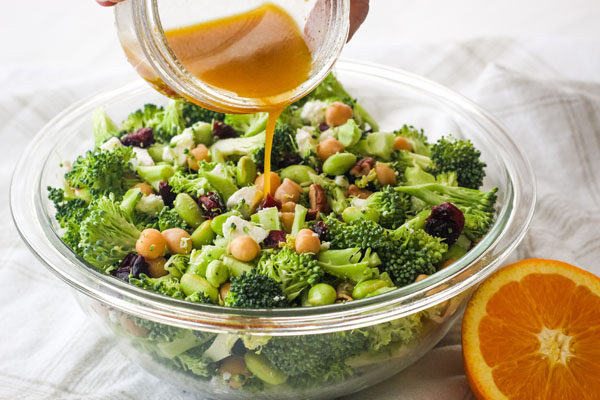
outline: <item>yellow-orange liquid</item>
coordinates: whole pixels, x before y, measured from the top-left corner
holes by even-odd
[[[269,113],[266,135],[264,171],[265,175],[264,188],[265,196],[270,190],[270,163],[273,133],[276,119],[287,104],[269,105],[269,97],[279,95],[292,90],[307,80],[311,69],[312,57],[300,30],[292,17],[280,8],[272,4],[266,4],[249,12],[192,26],[164,32],[174,52],[188,70],[206,83],[216,87],[236,93],[240,97],[255,98],[268,105],[260,107]]]

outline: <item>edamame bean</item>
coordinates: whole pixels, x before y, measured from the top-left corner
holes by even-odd
[[[237,215],[233,212],[228,212],[215,217],[211,221],[210,226],[213,231],[218,235],[224,236],[223,235],[223,226],[228,218],[233,215]]]
[[[191,236],[192,247],[199,250],[202,246],[211,244],[216,236],[215,232],[211,228],[211,220],[206,220],[199,226],[194,231]]]
[[[242,156],[238,161],[236,169],[236,178],[238,186],[246,186],[253,183],[255,181],[257,174],[257,170],[256,166],[254,162],[251,158],[247,156]]]
[[[381,288],[385,287],[389,287],[388,283],[382,280],[368,280],[357,284],[352,293],[352,297],[355,299],[362,299],[366,297],[371,293]]]
[[[398,289],[394,286],[385,286],[387,287],[382,287],[366,295],[368,296],[365,297],[372,297],[391,291]]]
[[[184,273],[180,280],[180,286],[183,292],[188,296],[194,294],[192,293],[200,292],[205,294],[209,297],[216,303],[218,302],[218,298],[219,294],[218,289],[214,287],[205,279],[197,275],[189,273]]]
[[[268,359],[263,355],[256,354],[251,352],[246,352],[244,356],[245,363],[249,371],[261,380],[272,385],[278,385],[284,383],[287,379],[286,374],[272,366]]]
[[[182,219],[195,229],[203,222],[202,214],[201,210],[197,203],[189,195],[184,193],[179,193],[174,202],[174,207],[177,212]]]
[[[219,287],[223,283],[227,281],[229,276],[228,270],[224,263],[219,260],[214,260],[208,264],[206,272],[206,278],[209,283],[215,287]]]
[[[329,175],[335,176],[342,175],[352,168],[356,164],[357,158],[354,154],[345,152],[343,153],[337,153],[332,155],[324,162],[323,167],[323,171]]]
[[[335,288],[330,285],[323,283],[319,283],[314,286],[309,290],[308,295],[308,301],[310,305],[315,306],[325,305],[332,304],[335,302],[337,295]]]
[[[368,208],[363,208],[351,206],[346,208],[342,213],[342,219],[346,222],[350,222],[356,220],[368,220],[376,222],[379,222],[379,218],[380,218],[379,214],[376,210]]]
[[[300,185],[304,184],[308,184],[312,182],[310,178],[309,173],[317,175],[316,171],[312,167],[304,165],[292,165],[287,167],[280,171],[280,175],[281,179],[287,178],[291,180]]]

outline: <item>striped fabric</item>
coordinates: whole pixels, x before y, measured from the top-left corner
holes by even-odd
[[[349,45],[347,55],[397,66],[429,77],[469,95],[499,118],[528,155],[537,174],[539,201],[531,230],[510,261],[528,257],[554,258],[566,261],[600,274],[600,177],[600,59],[597,45],[539,41],[528,42],[501,39],[421,46],[395,44]],[[8,195],[0,197],[1,276],[0,281],[0,399],[195,399],[199,397],[148,375],[110,346],[109,339],[98,334],[69,294],[70,289],[44,269],[20,240],[9,215]],[[116,77],[104,77],[49,85],[51,73],[40,70],[0,70],[0,134],[4,150],[1,160],[0,177],[6,189],[19,153],[47,121],[75,100],[101,90],[108,80],[114,84]],[[413,366],[387,382],[347,398],[352,399],[441,399],[454,400],[473,399],[463,372],[460,344],[460,331],[458,323],[438,346]]]

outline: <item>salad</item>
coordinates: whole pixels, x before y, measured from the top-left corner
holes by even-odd
[[[394,131],[381,131],[372,117],[331,74],[311,93],[287,107],[278,119],[274,135],[270,177],[264,177],[266,112],[247,115],[220,114],[181,100],[172,100],[164,107],[147,104],[117,125],[101,108],[92,114],[95,147],[66,165],[63,188],[48,188],[64,243],[96,269],[143,289],[181,300],[237,308],[309,307],[354,301],[386,293],[424,278],[462,257],[494,224],[496,189],[481,191],[486,166],[473,144],[448,135],[431,144],[421,130],[405,125]],[[197,332],[121,315],[118,325],[136,344],[169,367],[206,379],[215,377],[233,389],[261,390],[280,385],[307,387],[341,382],[374,359],[392,355],[419,337],[425,321],[438,311],[432,309],[391,322],[345,332],[293,337],[259,337]],[[266,178],[270,184],[269,194],[264,192]]]

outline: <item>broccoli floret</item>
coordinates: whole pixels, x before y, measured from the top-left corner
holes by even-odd
[[[368,337],[362,330],[355,330],[316,335],[308,335],[273,337],[267,344],[262,346],[260,351],[270,362],[274,367],[284,372],[289,376],[288,381],[291,385],[298,387],[317,386],[322,384],[339,382],[348,376],[352,375],[352,370],[343,362],[348,358],[365,350],[368,345]]]
[[[266,275],[255,273],[248,273],[244,272],[241,276],[235,277],[231,279],[229,292],[225,299],[225,305],[230,307],[241,308],[278,308],[287,306],[286,296],[280,284],[272,278]]]
[[[432,171],[436,175],[440,173],[453,171],[457,173],[457,177],[458,185],[464,187],[472,189],[478,189],[483,184],[483,180],[485,176],[485,170],[486,164],[480,160],[481,152],[475,148],[469,140],[465,141],[454,138],[450,136],[447,138],[443,137],[431,147],[431,158],[434,164]]]
[[[247,114],[227,114],[225,117],[224,122],[229,125],[242,135],[242,137],[249,137],[257,135],[266,129],[268,117],[268,113],[261,112],[263,113]]]
[[[181,133],[186,126],[182,113],[183,106],[185,103],[181,100],[170,100],[165,109],[162,121],[158,124],[154,130],[154,137],[158,143],[168,144],[173,137]]]
[[[356,283],[373,278],[377,271],[374,270],[381,262],[377,254],[371,252],[370,248],[366,249],[363,256],[360,248],[348,248],[336,250],[327,250],[319,252],[318,257],[318,265],[328,274],[340,279],[347,280],[353,283]]]
[[[334,212],[341,214],[346,207],[348,206],[348,202],[344,192],[340,186],[336,184],[334,180],[327,178],[324,174],[320,175],[316,175],[310,172],[308,172],[309,177],[313,183],[321,186],[325,191],[327,195],[329,205]]]
[[[271,155],[271,169],[276,170],[291,165],[300,163],[302,158],[298,152],[295,136],[296,132],[286,124],[277,124],[274,131]],[[250,154],[257,167],[261,170],[264,170],[265,145],[263,144],[257,148]]]
[[[89,207],[90,213],[81,223],[81,240],[79,246],[82,250],[83,256],[86,260],[99,269],[104,270],[123,259],[128,253],[135,251],[135,245],[141,233],[132,222],[130,218],[123,210],[113,197],[101,197],[91,203]]]
[[[186,297],[185,300],[188,301],[196,303],[209,304],[216,304],[207,294],[199,291],[192,294]]]
[[[183,353],[178,355],[173,359],[184,371],[188,371],[196,375],[204,377],[209,377],[215,375],[217,368],[216,363],[204,356],[204,352],[209,345],[209,342],[203,345],[195,347]]]
[[[125,193],[127,181],[123,177],[135,175],[134,174],[128,161],[133,157],[132,147],[120,147],[112,151],[100,151],[102,150],[89,151],[83,156],[79,156],[73,165],[73,168],[65,176],[70,187],[77,188],[87,188],[93,196],[106,195],[112,193],[119,198]]]
[[[406,214],[411,210],[411,205],[410,196],[397,191],[392,187],[388,185],[382,188],[381,190],[370,195],[366,200],[364,204],[365,207],[373,209],[377,211],[380,217],[379,220],[379,224],[386,228],[394,229],[403,224],[406,219]]]
[[[297,103],[293,103],[284,109],[277,120],[281,123],[287,125],[291,128],[295,130],[303,126],[303,122],[300,115],[301,113],[301,107],[299,107]]]
[[[209,110],[205,108],[201,107],[189,102],[184,102],[181,107],[181,112],[185,127],[189,127],[200,121],[210,123],[214,120],[223,121],[225,117],[225,114]]]
[[[426,170],[430,169],[433,165],[432,160],[428,157],[424,155],[418,154],[404,150],[392,152],[390,156],[392,168],[399,172],[400,174],[404,175],[405,170],[410,167],[417,166],[422,169]]]
[[[405,138],[412,147],[412,152],[422,155],[426,156],[430,156],[430,145],[428,142],[423,130],[418,130],[414,127],[405,125],[402,128],[394,132],[398,136]]]
[[[340,221],[335,216],[331,215],[324,219],[327,229],[326,239],[331,242],[331,249],[342,249],[357,248],[365,250],[370,248],[377,252],[379,248],[385,248],[386,242],[386,229],[375,222],[367,220],[355,220],[348,223]]]
[[[78,246],[81,239],[80,231],[80,227],[83,220],[88,214],[88,205],[83,199],[67,199],[63,189],[48,187],[49,194],[48,197],[54,204],[56,211],[55,217],[60,226],[65,229],[61,239],[72,249],[77,253],[81,255],[80,250]]]
[[[218,192],[225,201],[234,193],[239,189],[230,179],[211,172],[206,172],[201,169],[195,174],[187,175],[181,172],[178,172],[170,178],[168,182],[174,193],[186,193],[195,197],[199,197],[210,192]]]
[[[178,279],[171,274],[166,275],[158,278],[152,278],[142,273],[139,278],[131,277],[129,279],[129,283],[140,288],[147,290],[170,297],[181,299],[186,298],[185,293],[181,290]]]
[[[397,187],[395,190],[411,195],[423,201],[431,206],[436,206],[448,202],[452,203],[462,211],[465,218],[464,233],[470,240],[477,240],[488,232],[494,221],[495,204],[497,188],[494,188],[487,192],[461,187],[448,186],[440,183],[430,183],[421,185]]]
[[[179,215],[175,209],[166,206],[158,213],[158,226],[160,231],[173,228],[179,228],[183,229],[187,231],[191,228]]]
[[[142,109],[139,109],[134,112],[129,114],[127,118],[121,123],[121,133],[124,134],[137,131],[138,130],[146,127],[155,128],[162,122],[164,115],[164,109],[153,104],[145,104]]]
[[[268,276],[280,283],[284,293],[287,297],[288,301],[294,300],[302,291],[308,287],[318,283],[323,275],[323,271],[312,254],[299,254],[288,247],[285,247],[279,251],[274,251],[264,252],[259,261],[257,267],[257,272]]]

